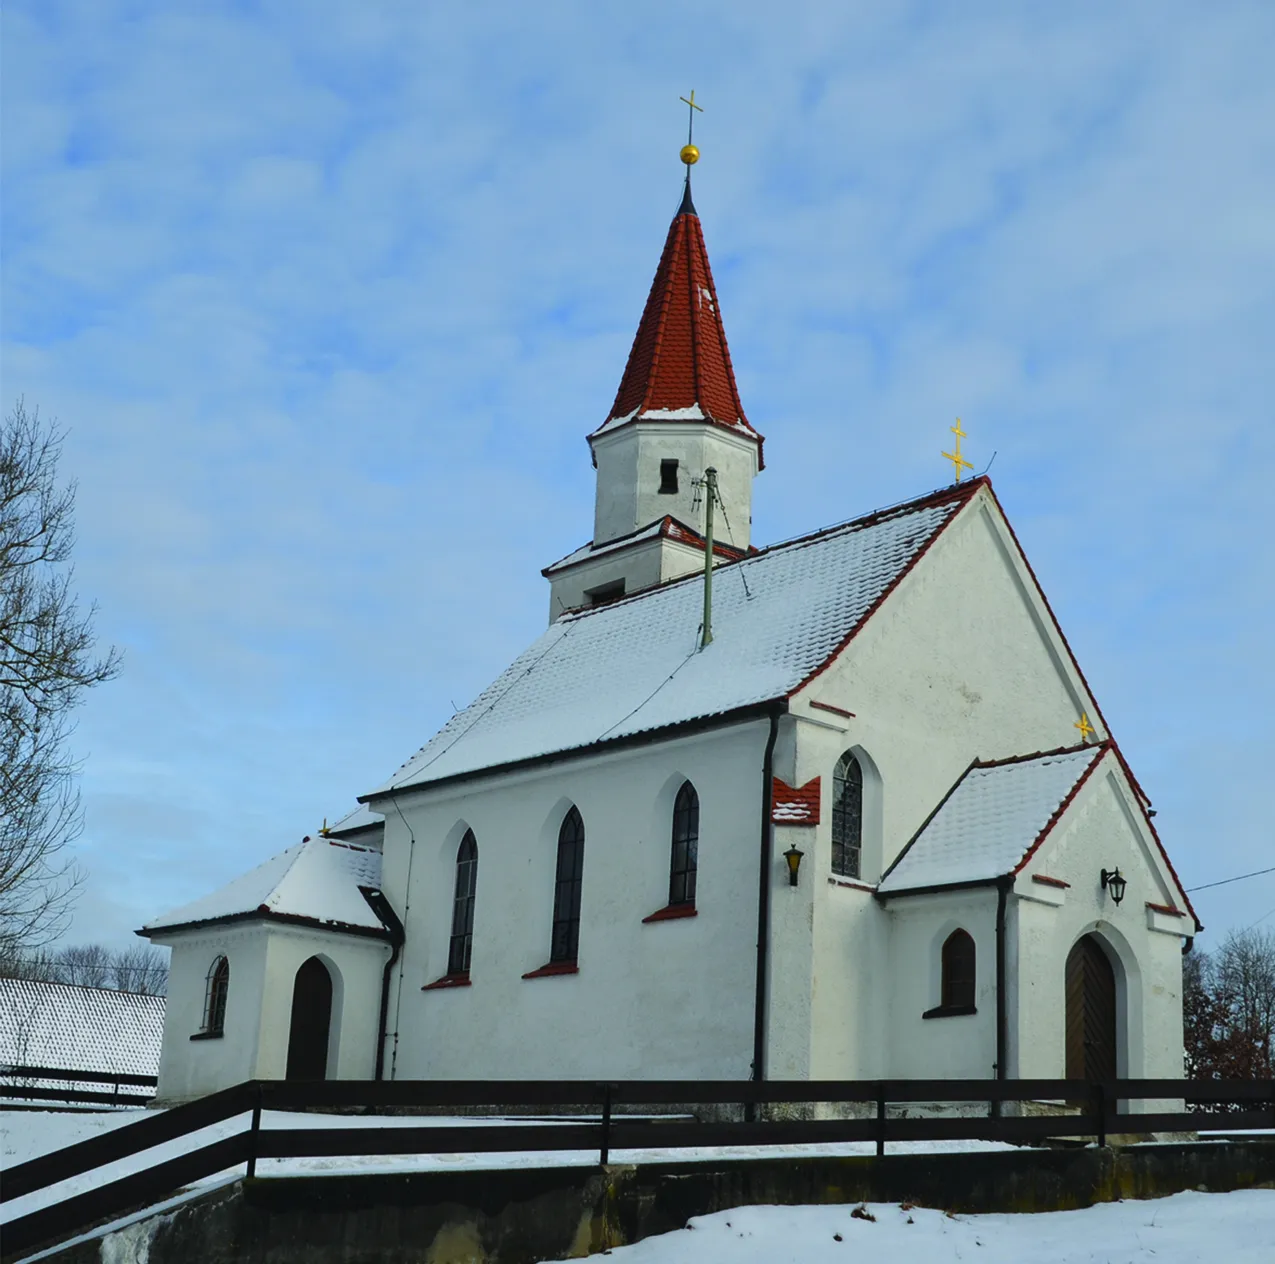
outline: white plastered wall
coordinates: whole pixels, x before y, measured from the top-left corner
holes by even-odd
[[[645,421],[631,423],[594,437],[592,443],[597,470],[594,541],[597,545],[630,533],[669,514],[702,532],[705,514],[702,494],[697,505],[693,480],[702,478],[708,466],[717,469],[719,495],[726,511],[715,512],[715,539],[746,549],[750,542],[752,481],[758,471],[758,446],[755,440],[710,423]],[[679,460],[679,491],[671,494],[660,492],[660,462],[665,459]]]
[[[374,1071],[382,969],[390,948],[383,940],[263,920],[234,923],[154,936],[154,942],[171,946],[172,954],[157,1096],[162,1105],[205,1095],[253,1078],[282,1079],[286,1071],[293,985],[298,967],[311,956],[320,955],[333,978],[333,1002],[328,1067],[329,1078],[370,1079]],[[192,1040],[202,1029],[207,972],[219,955],[227,956],[230,972],[223,1036]]]
[[[1147,904],[1185,910],[1185,902],[1139,810],[1134,793],[1113,754],[1106,755],[1017,880],[1014,913],[1016,1003],[1011,1009],[1011,1075],[1054,1079],[1065,1074],[1065,961],[1074,943],[1085,934],[1095,934],[1113,963],[1117,985],[1117,1068],[1123,1078],[1177,1078],[1183,1076],[1182,987],[1181,953],[1184,936],[1194,932],[1192,919],[1159,913]],[[1101,870],[1118,868],[1128,880],[1126,896],[1118,907],[1100,883]],[[1066,889],[1031,881],[1036,874],[1068,883]],[[1133,1110],[1158,1109],[1155,1102],[1131,1104]]]
[[[993,886],[892,899],[888,902],[889,972],[889,1073],[891,1077],[991,1079],[996,1075],[996,914],[998,893]],[[975,1014],[924,1018],[925,1013],[941,1005],[941,949],[948,936],[957,929],[964,929],[975,941]]]
[[[763,758],[769,723],[761,719],[662,742],[397,796],[402,815],[387,802],[383,888],[407,926],[407,939],[393,981],[391,1028],[399,1032],[387,1069],[398,1078],[675,1077],[748,1078],[752,1056],[758,863]],[[586,829],[578,974],[523,979],[549,961],[558,828],[571,803],[579,809]],[[693,781],[700,798],[697,916],[644,924],[642,918],[667,905],[672,802],[684,778]],[[479,852],[470,986],[421,991],[446,973],[457,848],[466,828],[473,829]]]
[[[822,777],[821,825],[810,831],[814,855],[807,858],[812,880],[813,968],[811,1074],[818,1078],[891,1075],[884,999],[895,976],[887,915],[868,890],[831,882],[832,773],[837,760],[847,748],[858,751],[866,771],[862,885],[871,888],[974,758],[992,759],[1073,745],[1079,736],[1074,725],[1083,710],[1099,725],[1093,704],[1069,659],[989,492],[977,493],[839,656],[793,699],[797,736],[793,785]],[[852,719],[810,707],[811,698],[850,711]],[[927,1036],[957,1019],[927,1021]]]

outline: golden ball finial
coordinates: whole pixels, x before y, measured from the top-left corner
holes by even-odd
[[[698,148],[692,144],[687,144],[681,149],[680,154],[681,161],[688,166],[694,165],[698,161],[700,156]]]

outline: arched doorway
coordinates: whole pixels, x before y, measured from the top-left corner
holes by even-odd
[[[332,978],[323,961],[317,956],[309,958],[298,970],[294,983],[286,1075],[288,1080],[322,1080],[326,1078],[333,992]]]
[[[1115,973],[1109,956],[1095,935],[1085,935],[1072,947],[1066,962],[1066,1079],[1113,1080],[1117,1077],[1117,993]]]

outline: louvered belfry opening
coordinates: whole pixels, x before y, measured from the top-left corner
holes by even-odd
[[[1066,1079],[1111,1080],[1117,1078],[1117,999],[1115,974],[1109,957],[1095,936],[1086,934],[1073,946],[1066,962]]]
[[[299,969],[295,978],[291,1012],[291,1023],[286,1074],[288,1080],[324,1080],[327,1076],[328,1049],[333,991],[331,975],[319,957],[310,957]]]

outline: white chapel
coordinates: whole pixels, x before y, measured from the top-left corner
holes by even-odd
[[[1182,1073],[1181,951],[1200,927],[1154,827],[1149,801],[1115,739],[986,477],[968,481],[760,550],[750,539],[752,483],[763,467],[763,438],[744,414],[689,176],[608,416],[587,436],[598,477],[592,539],[547,568],[550,626],[504,672],[334,827],[306,838],[215,893],[152,921],[138,933],[173,950],[158,1099],[177,1102],[253,1078],[634,1078],[1179,1077]]]

